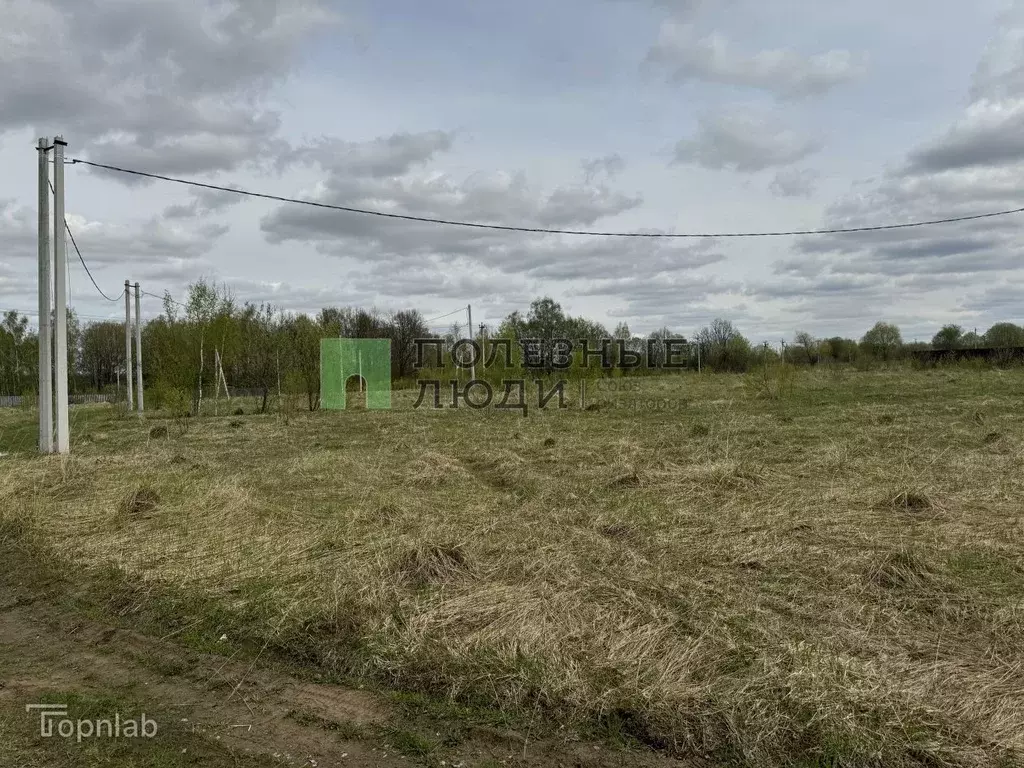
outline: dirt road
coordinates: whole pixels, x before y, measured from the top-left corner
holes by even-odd
[[[677,766],[681,763],[652,753],[623,751],[604,744],[588,743],[562,731],[558,737],[530,738],[530,734],[464,722],[424,722],[422,718],[412,718],[385,695],[302,679],[270,659],[201,653],[175,643],[174,637],[148,637],[104,618],[102,611],[69,613],[64,597],[72,585],[37,568],[29,555],[7,545],[0,550],[0,717],[0,766],[51,766],[149,765],[171,768],[182,766],[306,766],[311,768],[388,766],[593,766]],[[146,716],[159,726],[153,738],[84,738],[40,737],[40,715],[25,711],[26,704],[65,704],[71,721]]]

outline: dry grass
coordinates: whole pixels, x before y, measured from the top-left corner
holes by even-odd
[[[740,376],[644,379],[641,399],[686,398],[683,411],[568,410],[563,412],[411,411],[414,393],[397,393],[394,411],[250,416],[235,430],[230,418],[194,420],[188,429],[151,441],[150,428],[171,422],[118,419],[102,409],[80,410],[70,459],[34,457],[30,414],[0,413],[0,493],[0,517],[30,531],[73,567],[117,565],[130,579],[200,594],[245,618],[248,633],[282,647],[302,647],[303,660],[402,687],[566,721],[609,723],[657,747],[743,765],[1013,766],[1024,753],[1024,570],[1022,513],[1024,416],[1018,409],[1024,374],[1016,372],[850,373],[841,377],[825,372],[798,374],[769,399]],[[143,489],[154,494],[142,514],[118,513],[137,508]]]

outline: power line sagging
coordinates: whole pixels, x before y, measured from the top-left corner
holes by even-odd
[[[110,302],[118,302],[124,294],[123,292],[114,298],[109,297],[97,284],[80,250],[68,223],[65,217],[64,222],[64,227],[80,261],[95,289],[104,299]],[[48,182],[49,184],[51,193],[55,193],[52,182]]]
[[[130,169],[112,165],[73,158],[70,162],[115,172],[249,197],[326,209],[355,214],[432,224],[489,230],[525,233],[622,238],[673,239],[738,238],[752,238],[843,234],[905,229],[977,220],[1024,213],[1024,207],[965,216],[951,217],[906,223],[844,228],[754,232],[694,233],[592,231],[489,224],[401,214],[337,205],[258,192]]]

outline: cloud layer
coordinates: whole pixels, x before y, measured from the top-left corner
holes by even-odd
[[[34,136],[64,133],[76,157],[330,204],[443,219],[533,227],[673,233],[862,226],[1018,208],[1024,144],[1024,2],[997,13],[995,0],[929,15],[922,0],[892,21],[928,43],[911,49],[871,25],[888,5],[872,0],[860,9],[782,3],[778,12],[748,0],[730,0],[728,8],[697,0],[571,0],[557,6],[529,0],[513,14],[484,5],[471,14],[362,5],[332,0],[149,0],[6,0],[0,34],[0,163],[12,171],[0,179],[0,306],[33,306],[35,294]],[[251,199],[85,169],[69,166],[68,221],[100,281],[114,289],[128,276],[177,293],[201,275],[231,281],[239,297],[309,312],[325,304],[358,303],[441,312],[472,301],[489,321],[543,293],[609,324],[623,318],[639,331],[667,324],[686,332],[722,314],[756,337],[805,329],[858,335],[883,316],[922,333],[936,323],[1022,320],[1011,296],[1024,277],[1017,263],[1021,221],[1011,217],[935,227],[782,241],[615,239],[500,232],[426,224]],[[887,82],[921,59],[948,80],[910,95]],[[75,293],[85,310],[104,306],[83,289]]]

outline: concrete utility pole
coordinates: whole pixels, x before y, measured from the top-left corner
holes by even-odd
[[[131,294],[130,281],[126,279],[124,288],[125,304],[125,322],[126,376],[126,388],[127,408],[129,412],[134,409],[134,403],[132,377],[132,333],[131,310]]]
[[[471,305],[467,305],[468,321],[468,332],[470,341],[473,341],[473,327],[471,309]],[[475,355],[473,356],[471,366],[471,380],[476,380],[475,369]]]
[[[141,312],[140,285],[137,281],[135,284],[135,339],[136,371],[136,394],[137,410],[141,415],[144,411],[144,396],[142,359],[141,328]]]
[[[50,181],[48,155],[50,148],[48,138],[39,138],[38,143],[38,298],[39,332],[38,367],[39,405],[39,453],[47,454],[53,451],[53,385],[50,290],[52,283],[49,228],[50,198],[49,185]]]
[[[54,171],[53,242],[54,246],[55,308],[55,347],[54,356],[55,384],[54,391],[56,412],[56,453],[69,454],[68,373],[67,327],[67,264],[66,260],[64,159],[66,143],[61,136],[54,138]]]

